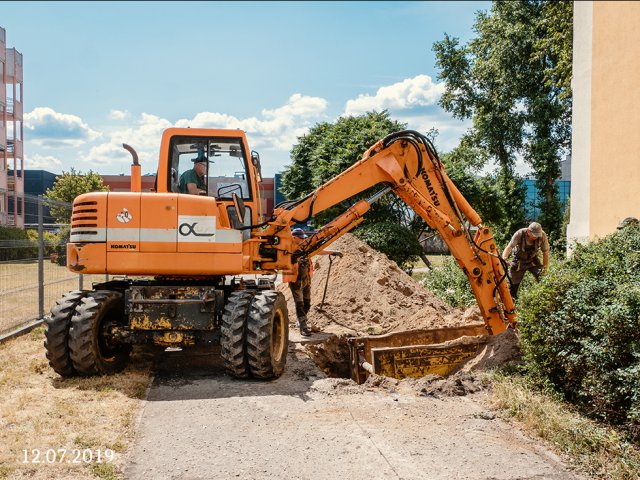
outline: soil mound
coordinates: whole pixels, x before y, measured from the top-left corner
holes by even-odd
[[[312,279],[312,307],[308,315],[308,324],[313,331],[354,336],[383,334],[397,331],[462,325],[470,322],[462,312],[451,308],[403,271],[383,254],[371,248],[352,234],[347,234],[328,248],[344,253],[342,258],[319,255],[313,258],[314,272]],[[295,325],[295,307],[287,283],[278,286],[287,299],[291,322]],[[323,301],[326,284],[326,296]]]
[[[401,269],[383,254],[371,248],[352,234],[346,234],[329,248],[342,252],[343,258],[320,255],[314,257],[314,274],[312,278],[312,307],[307,316],[310,329],[332,335],[326,341],[306,346],[307,351],[319,368],[329,377],[350,378],[350,363],[347,338],[353,336],[376,335],[408,330],[449,327],[483,323],[478,306],[464,311],[451,308]],[[430,375],[423,378],[398,380],[373,375],[359,388],[349,380],[337,383],[329,379],[324,381],[328,390],[336,393],[345,389],[350,392],[371,389],[394,391],[398,388],[423,395],[465,395],[482,389],[473,372],[490,369],[519,358],[520,352],[516,333],[510,330],[494,337],[463,337],[446,343],[474,343],[479,345],[479,353],[463,365],[457,373],[447,378]],[[296,325],[295,306],[287,283],[278,287],[287,300],[292,328]]]

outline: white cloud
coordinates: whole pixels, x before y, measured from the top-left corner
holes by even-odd
[[[100,133],[91,129],[81,118],[75,115],[60,113],[48,107],[37,107],[31,112],[25,114],[24,119],[25,137],[40,145],[52,147],[61,146],[79,146],[88,141],[92,141],[99,137]]]
[[[407,124],[408,129],[426,133],[433,128],[438,129],[438,135],[435,141],[436,147],[439,153],[443,153],[453,150],[458,144],[460,139],[464,133],[472,127],[472,120],[467,120],[461,121],[451,117],[448,113],[433,107],[423,107],[412,112],[405,114],[394,115],[394,118]]]
[[[59,171],[62,165],[62,161],[55,157],[50,155],[33,154],[26,157],[25,160],[25,169],[40,169],[49,171],[54,170]]]
[[[181,119],[176,122],[176,127],[209,128],[228,128],[244,130],[249,137],[251,147],[281,150],[290,150],[296,140],[297,136],[305,133],[314,121],[323,115],[327,107],[328,102],[324,98],[305,96],[297,92],[289,98],[286,104],[278,108],[261,110],[262,118],[252,117],[241,119],[227,114],[211,112],[200,112],[192,119]]]
[[[238,129],[246,131],[251,149],[272,152],[280,152],[277,159],[262,157],[266,171],[278,171],[289,158],[287,154],[296,142],[298,136],[305,134],[314,123],[320,120],[327,107],[327,102],[324,98],[307,96],[297,93],[291,96],[283,106],[273,109],[263,109],[260,117],[239,118],[228,114],[216,112],[200,112],[190,119],[182,118],[173,123],[169,120],[152,114],[143,113],[134,126],[123,129],[116,129],[109,132],[107,141],[93,146],[83,157],[83,162],[102,172],[110,171],[115,172],[125,171],[131,163],[131,155],[122,148],[122,142],[130,145],[137,151],[144,172],[154,172],[157,164],[162,133],[166,128],[175,127]],[[277,161],[279,165],[269,165]]]
[[[153,172],[156,168],[161,137],[164,130],[173,126],[170,121],[154,115],[143,113],[136,126],[111,132],[109,136],[109,141],[93,146],[85,157],[85,162],[100,167],[102,171],[106,168],[120,171],[131,164],[131,156],[122,146],[123,142],[135,148],[145,172]]]
[[[126,110],[121,110],[113,109],[108,113],[108,118],[112,120],[122,120],[129,117],[130,113]]]
[[[312,126],[322,121],[335,121],[327,115],[328,103],[324,98],[294,93],[280,106],[262,110],[254,116],[240,117],[221,112],[198,112],[193,117],[172,120],[149,113],[134,116],[127,111],[111,110],[109,122],[101,127],[101,134],[89,128],[78,116],[58,113],[49,108],[40,107],[26,116],[25,151],[31,153],[26,164],[30,168],[42,167],[46,169],[67,170],[72,166],[82,171],[92,170],[106,174],[127,172],[131,163],[131,155],[121,147],[125,142],[137,150],[144,173],[156,172],[161,138],[165,129],[172,127],[239,129],[246,131],[250,147],[260,152],[265,176],[272,176],[290,162],[289,153],[299,137],[307,133]],[[356,113],[356,107],[368,110],[388,108],[394,119],[408,124],[408,128],[425,133],[434,127],[440,131],[436,144],[439,152],[446,152],[456,146],[459,138],[469,126],[469,122],[458,122],[436,105],[441,86],[432,83],[429,77],[422,75],[390,86],[380,88],[375,96],[362,95],[346,104],[352,109],[346,113]],[[50,156],[46,149],[56,142],[67,148],[56,151],[57,158]],[[43,135],[48,125],[50,134],[47,138]],[[57,126],[57,136],[52,134],[53,126]],[[124,114],[129,115],[125,123],[121,121]]]
[[[444,83],[434,83],[429,75],[418,75],[418,76],[404,80],[389,86],[384,86],[379,88],[374,96],[366,94],[358,96],[356,99],[348,100],[345,107],[345,113],[348,115],[358,115],[374,110],[379,111],[385,109],[398,110],[431,105],[435,104],[445,90]]]
[[[285,119],[298,117],[305,118],[313,117],[323,112],[327,106],[327,101],[319,97],[309,97],[296,93],[291,96],[287,104],[282,107],[275,109],[263,109],[262,113],[266,118],[273,119]]]

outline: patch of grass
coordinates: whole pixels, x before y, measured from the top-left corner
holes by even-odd
[[[114,465],[110,463],[95,463],[90,465],[91,470],[95,477],[104,480],[118,480],[119,476],[117,471]]]
[[[78,436],[74,438],[74,445],[80,448],[81,449],[91,449],[99,443],[92,439],[84,437],[85,436]]]
[[[40,325],[32,330],[29,334],[30,338],[33,340],[40,340],[44,338],[45,327],[44,325]]]
[[[119,442],[115,442],[112,444],[107,446],[107,448],[109,448],[115,452],[119,453],[123,453],[127,450],[127,446],[125,443]]]
[[[457,308],[465,308],[476,305],[476,300],[467,277],[457,263],[453,256],[443,256],[441,264],[426,272],[422,280],[422,284],[442,300],[451,306]]]
[[[552,395],[544,393],[532,386],[525,376],[506,376],[495,372],[491,377],[493,388],[492,401],[494,406],[508,417],[516,420],[550,443],[556,452],[567,456],[574,464],[594,478],[605,480],[627,480],[640,479],[640,449],[627,442],[614,430],[603,426],[582,416],[571,407]]]
[[[10,474],[12,473],[13,469],[9,467],[0,465],[0,479],[5,480],[3,479],[8,479]]]
[[[83,480],[89,478],[115,479],[120,475],[126,452],[133,438],[136,416],[149,383],[152,357],[134,350],[131,364],[120,374],[97,377],[62,378],[49,367],[45,357],[43,330],[37,330],[0,345],[0,458],[0,478],[29,478],[33,480]],[[31,464],[21,463],[23,450],[37,449],[41,451],[64,449],[68,452],[86,449],[103,452],[108,448],[117,453],[112,464]]]

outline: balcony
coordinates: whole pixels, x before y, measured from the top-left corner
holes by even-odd
[[[23,79],[23,61],[22,54],[14,48],[9,48],[11,49],[6,49],[6,67],[7,83],[11,84],[16,83],[21,83]]]
[[[11,158],[23,158],[23,141],[17,141],[17,142],[13,139],[8,139],[7,144],[7,152]]]
[[[10,119],[23,120],[23,106],[22,102],[15,101],[12,99],[10,99],[11,103],[7,105],[7,110],[8,118]]]

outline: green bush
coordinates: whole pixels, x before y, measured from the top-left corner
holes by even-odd
[[[380,251],[397,263],[399,267],[405,270],[410,269],[417,260],[421,251],[421,247],[415,235],[408,229],[395,223],[389,222],[376,222],[361,226],[353,233],[360,239],[376,250]]]
[[[551,270],[540,283],[534,284],[520,296],[520,326],[522,346],[532,374],[545,381],[591,416],[636,432],[640,431],[640,226],[633,224],[596,242],[577,247],[572,256]]]
[[[54,233],[47,231],[43,231],[43,243],[44,247],[43,252],[44,257],[48,257],[56,252],[56,247],[59,241],[58,235]],[[30,229],[26,231],[29,240],[36,246],[36,255],[37,257],[38,234],[38,230],[34,229]]]
[[[57,236],[57,242],[55,245],[55,251],[57,254],[57,264],[61,266],[66,266],[66,245],[70,240],[70,226],[67,225],[61,228]]]
[[[11,261],[37,258],[38,253],[37,242],[37,236],[35,240],[30,238],[28,232],[19,228],[0,226],[0,261]]]
[[[423,285],[441,299],[453,307],[465,308],[471,306],[476,305],[476,300],[471,288],[469,281],[463,271],[451,255],[441,265],[426,273],[422,281]]]

